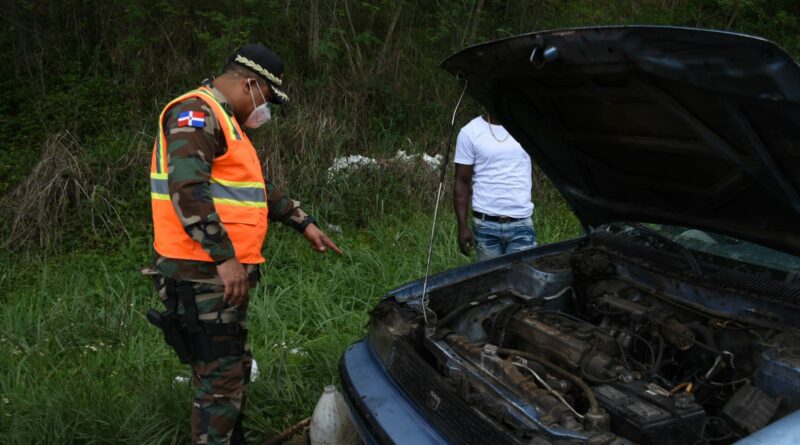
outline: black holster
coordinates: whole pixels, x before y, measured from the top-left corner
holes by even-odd
[[[192,362],[192,355],[189,347],[189,343],[185,332],[181,329],[180,316],[172,310],[159,313],[156,309],[150,309],[147,313],[147,318],[150,323],[162,330],[166,343],[174,349],[181,363],[188,364]]]
[[[165,277],[166,311],[160,313],[154,309],[150,309],[147,314],[148,321],[163,331],[166,343],[174,349],[181,362],[187,364],[197,361],[209,362],[225,356],[238,356],[244,354],[247,331],[238,322],[228,323],[199,321],[192,283]],[[178,303],[184,307],[184,314],[178,314]]]

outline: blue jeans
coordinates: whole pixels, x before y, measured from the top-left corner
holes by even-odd
[[[473,217],[473,234],[478,260],[482,261],[502,255],[516,252],[536,246],[536,237],[531,218],[523,219],[505,223],[483,220]]]

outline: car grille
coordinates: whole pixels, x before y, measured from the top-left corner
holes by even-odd
[[[396,341],[395,351],[389,367],[389,373],[410,399],[414,401],[416,406],[439,430],[445,436],[454,443],[472,445],[481,445],[493,443],[521,443],[505,431],[492,424],[490,420],[468,405],[440,375],[415,351],[411,345],[403,341]]]

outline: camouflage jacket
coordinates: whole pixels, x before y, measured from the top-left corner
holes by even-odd
[[[235,256],[234,247],[217,213],[211,197],[209,181],[213,159],[226,153],[227,149],[225,138],[217,119],[208,105],[200,99],[192,98],[173,105],[165,114],[164,122],[167,144],[169,177],[168,181],[169,193],[178,215],[188,235],[202,246],[215,262],[208,262],[165,258],[156,252],[154,260],[155,272],[174,278],[195,281],[217,280],[216,264]],[[265,181],[270,220],[283,223],[301,232],[311,219],[299,206],[298,202],[292,200],[273,185],[265,171]],[[205,114],[205,124],[202,128],[178,126],[178,115],[185,111],[199,111]],[[213,85],[209,79],[202,83],[211,90],[226,112],[233,116],[232,110],[226,99]]]

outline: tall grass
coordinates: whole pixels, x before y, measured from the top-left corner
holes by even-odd
[[[151,260],[145,244],[133,241],[120,251],[104,254],[75,253],[49,258],[31,256],[3,259],[0,286],[10,290],[0,297],[0,435],[6,443],[82,443],[185,444],[189,435],[190,387],[174,378],[188,375],[188,368],[181,365],[161,339],[159,332],[145,321],[144,312],[159,305],[148,279],[138,271]],[[377,215],[361,229],[349,223],[332,235],[345,252],[343,256],[315,254],[304,239],[283,226],[272,229],[266,249],[268,259],[260,285],[250,294],[250,341],[261,375],[250,387],[247,425],[254,440],[265,437],[310,414],[323,385],[336,382],[338,358],[348,344],[363,336],[369,310],[387,290],[422,275],[432,213],[416,211],[397,217],[393,214]],[[536,219],[541,243],[578,234],[577,224],[561,203],[540,202]],[[458,253],[455,241],[456,229],[452,212],[444,210],[438,226],[431,270],[439,271],[471,261]]]
[[[147,181],[147,163],[157,112],[165,102],[217,70],[231,49],[247,41],[264,41],[285,57],[293,107],[254,138],[275,182],[293,197],[311,200],[302,207],[342,230],[322,225],[347,253],[341,257],[314,254],[303,239],[284,227],[272,229],[266,250],[269,259],[261,283],[251,296],[250,340],[262,374],[251,386],[247,425],[258,440],[309,414],[323,385],[336,381],[337,360],[347,344],[363,335],[368,310],[386,290],[422,275],[430,225],[435,175],[423,168],[392,167],[360,173],[345,181],[325,181],[325,170],[336,156],[356,153],[384,159],[400,149],[413,153],[442,153],[446,121],[459,87],[436,64],[474,34],[479,41],[542,29],[603,24],[662,24],[723,28],[763,35],[775,40],[794,55],[800,54],[800,9],[793,0],[721,1],[682,0],[611,2],[596,0],[487,2],[476,24],[473,1],[377,2],[334,2],[321,2],[319,48],[306,48],[308,8],[288,1],[252,2],[199,2],[192,8],[176,8],[164,0],[137,2],[17,2],[6,11],[7,26],[0,27],[0,110],[8,118],[0,121],[5,156],[0,161],[0,193],[4,194],[0,235],[26,234],[0,255],[0,357],[0,435],[6,443],[187,443],[190,389],[174,379],[187,373],[142,314],[158,305],[148,280],[137,271],[150,263]],[[55,176],[57,168],[34,170],[48,134],[68,129],[81,147],[80,171],[93,193],[71,193],[69,200],[56,185],[34,202],[25,191],[8,195],[33,171],[52,172],[29,185],[77,176]],[[535,224],[540,244],[568,238],[580,232],[574,217],[546,180],[537,180]],[[457,252],[449,194],[444,198],[431,269],[441,270],[470,261]],[[37,205],[24,216],[40,215],[11,231],[15,206],[25,200]],[[125,221],[126,236],[109,235],[110,217]],[[481,109],[468,99],[457,123],[465,122]],[[393,38],[388,29],[396,10],[399,18]],[[92,214],[101,218],[96,231]]]

